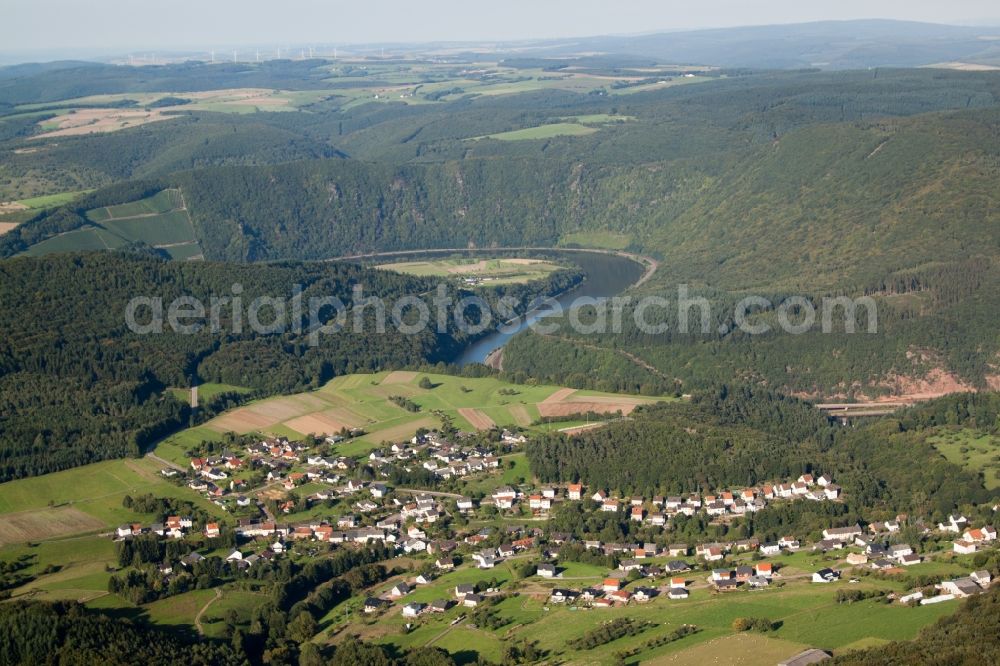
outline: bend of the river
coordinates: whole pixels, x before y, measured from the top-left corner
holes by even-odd
[[[417,258],[421,256],[445,254],[494,255],[528,251],[556,253],[565,256],[584,271],[585,279],[576,286],[554,298],[564,312],[571,308],[574,302],[581,298],[601,300],[613,297],[647,280],[657,268],[657,262],[651,258],[610,251],[534,247],[536,248],[521,248],[413,250],[341,257],[340,260],[366,261],[388,259],[395,257]],[[539,310],[530,312],[516,320],[488,334],[466,347],[453,361],[457,365],[486,362],[491,353],[505,345],[513,336],[534,324],[543,316],[551,315],[552,311],[548,306]]]

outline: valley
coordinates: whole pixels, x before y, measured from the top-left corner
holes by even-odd
[[[796,21],[764,5],[753,10],[770,25],[655,31],[712,9],[602,8],[595,37],[571,27],[593,9],[580,2],[553,27],[548,3],[521,16],[517,2],[502,8],[382,8],[372,44],[330,41],[370,30],[352,7],[239,7],[247,35],[204,11],[183,30],[191,44],[158,45],[184,7],[150,20],[149,7],[77,18],[74,40],[143,16],[144,54],[105,43],[81,60],[68,40],[39,63],[1,51],[0,128],[0,649],[0,663],[421,666],[553,664],[953,664],[999,662],[1000,312],[1000,54],[994,28],[894,20]],[[435,17],[468,33],[415,42]],[[468,39],[516,20],[522,39]],[[270,43],[308,30],[325,40]],[[274,26],[262,40],[252,26],[267,15]]]

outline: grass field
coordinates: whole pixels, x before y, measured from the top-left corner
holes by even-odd
[[[982,472],[986,489],[1000,488],[1000,438],[968,429],[962,429],[937,435],[927,439],[947,460],[973,472]]]
[[[88,210],[86,216],[93,225],[55,236],[32,246],[24,254],[35,256],[56,252],[97,250],[118,248],[132,242],[141,242],[164,250],[174,259],[183,260],[200,258],[202,254],[182,196],[178,190],[168,189],[144,199],[119,205]]]
[[[496,284],[511,284],[524,283],[543,278],[563,267],[555,263],[543,260],[516,258],[474,259],[466,258],[449,258],[447,259],[388,263],[376,266],[384,270],[425,277],[456,278],[476,278]]]
[[[180,434],[167,440],[168,445],[180,446],[193,444],[205,437],[206,430],[220,436],[224,432],[286,434],[333,434],[344,428],[364,428],[367,434],[340,446],[340,451],[347,455],[362,455],[382,442],[408,440],[418,428],[440,426],[440,414],[450,417],[458,428],[470,431],[475,429],[472,419],[485,428],[487,421],[502,426],[523,425],[544,415],[559,417],[589,410],[611,413],[618,411],[628,413],[638,405],[658,401],[651,398],[567,389],[554,386],[526,386],[510,384],[493,378],[468,378],[413,372],[383,372],[377,374],[349,375],[336,378],[317,391],[257,401],[219,416],[196,429],[196,434]],[[410,412],[390,402],[389,396],[404,396],[419,405],[421,412]],[[426,377],[435,387],[426,390],[418,385]]]
[[[554,586],[580,587],[600,579],[601,569],[579,565],[568,566],[561,581],[542,581],[534,577],[513,584],[514,558],[487,572],[467,567],[441,577],[407,595],[406,601],[428,602],[442,598],[453,598],[453,586],[496,577],[508,592],[518,592],[498,605],[499,615],[508,622],[494,632],[470,627],[468,621],[452,627],[449,622],[468,611],[458,606],[441,615],[422,616],[408,632],[396,606],[374,622],[360,617],[356,611],[362,595],[340,606],[323,619],[331,629],[350,624],[346,631],[403,649],[418,645],[434,645],[448,650],[464,661],[476,658],[469,650],[486,657],[495,652],[501,640],[534,642],[558,663],[613,663],[616,651],[639,647],[639,661],[660,664],[772,664],[811,646],[838,651],[886,641],[912,639],[922,627],[955,610],[955,604],[911,608],[868,601],[851,604],[836,604],[836,589],[850,585],[846,582],[820,587],[801,580],[758,592],[744,591],[722,595],[698,587],[687,601],[655,600],[649,603],[603,610],[547,605],[547,590]],[[650,622],[652,626],[635,636],[622,638],[592,650],[575,650],[566,643],[612,619],[621,617]],[[739,617],[765,617],[781,624],[777,630],[766,636],[733,633],[732,621]],[[697,634],[652,650],[645,645],[649,640],[669,633],[682,624],[695,624],[702,630]],[[853,587],[875,588],[876,583],[862,583]],[[391,585],[387,583],[374,589],[377,594]],[[894,583],[877,582],[878,587],[893,587]]]
[[[540,126],[482,136],[474,137],[469,140],[491,139],[507,141],[536,140],[570,136],[582,136],[595,133],[599,130],[593,127],[577,123],[562,122],[542,125]]]
[[[77,534],[106,530],[127,521],[145,520],[149,517],[124,508],[120,503],[126,494],[152,493],[158,496],[180,498],[194,502],[213,515],[219,515],[220,510],[189,489],[173,485],[158,473],[163,466],[149,458],[106,461],[41,476],[22,479],[0,484],[0,545],[18,542],[35,541]]]
[[[90,191],[85,189],[84,191],[68,192],[35,197],[18,201],[17,203],[23,205],[32,210],[37,210],[59,206],[69,202],[80,196]]]

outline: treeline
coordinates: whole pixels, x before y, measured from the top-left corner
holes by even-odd
[[[227,644],[211,641],[185,642],[167,631],[87,609],[78,603],[70,602],[51,603],[14,601],[0,605],[0,662],[7,664],[73,663],[78,664],[137,663],[166,666],[182,663],[198,666],[237,666],[246,662],[246,655]]]

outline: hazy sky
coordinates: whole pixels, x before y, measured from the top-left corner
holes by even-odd
[[[601,2],[583,0],[287,0],[0,0],[3,34],[0,51],[99,49],[104,51],[177,47],[203,49],[233,44],[350,43],[401,41],[464,41],[556,37],[855,18],[891,18],[946,23],[1000,23],[1000,6],[996,0],[828,0],[822,3],[811,0],[620,0]]]

